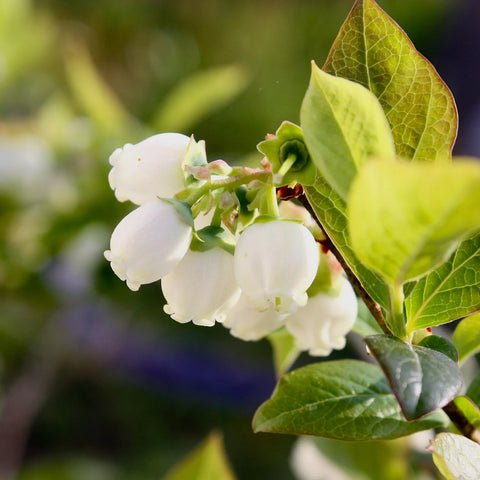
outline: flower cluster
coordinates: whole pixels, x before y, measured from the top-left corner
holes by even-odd
[[[119,223],[112,234],[110,248],[104,253],[115,273],[132,290],[138,290],[141,285],[159,281],[166,301],[165,312],[180,323],[192,322],[197,325],[211,326],[218,322],[229,328],[232,335],[245,340],[257,340],[282,327],[286,328],[295,339],[299,349],[307,350],[313,355],[328,355],[333,348],[344,348],[346,335],[353,325],[357,312],[356,297],[350,285],[339,273],[329,256],[321,252],[312,232],[316,235],[316,226],[308,221],[306,211],[290,202],[282,202],[281,215],[274,189],[288,170],[284,167],[282,172],[272,171],[272,165],[265,157],[261,168],[231,167],[221,160],[207,163],[204,144],[177,133],[166,133],[153,136],[135,145],[128,144],[111,154],[109,182],[120,202],[128,200],[139,205]],[[289,162],[294,166],[295,158],[290,155]]]

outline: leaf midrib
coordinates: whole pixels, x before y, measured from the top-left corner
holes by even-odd
[[[415,325],[417,320],[421,315],[423,311],[430,302],[437,294],[448,280],[461,268],[480,252],[480,246],[477,250],[464,261],[456,267],[451,269],[450,273],[446,276],[434,290],[428,298],[422,303],[420,307],[412,318],[412,319],[408,321],[408,324]],[[458,248],[453,255],[455,257],[458,253]]]

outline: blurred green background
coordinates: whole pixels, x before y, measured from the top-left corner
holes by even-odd
[[[312,59],[322,66],[337,32],[354,1],[350,0],[175,0],[0,0],[0,478],[41,479],[159,479],[215,428],[223,431],[226,449],[238,478],[293,479],[288,460],[294,437],[251,434],[250,421],[256,406],[270,395],[275,382],[269,343],[241,343],[220,326],[210,329],[177,324],[163,314],[160,285],[147,285],[134,294],[113,274],[103,256],[113,227],[133,206],[116,202],[107,182],[108,157],[115,148],[163,131],[177,131],[206,141],[209,161],[222,158],[230,162],[250,162],[260,158],[254,146],[286,119],[297,122]],[[478,154],[479,95],[478,34],[479,7],[474,0],[385,0],[378,2],[405,29],[420,51],[434,63],[457,97],[461,119],[458,153]]]

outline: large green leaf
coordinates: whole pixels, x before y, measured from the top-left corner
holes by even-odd
[[[375,335],[366,338],[365,340],[371,352],[382,368],[399,403],[406,418],[410,420],[418,418],[436,409],[444,406],[456,396],[462,385],[461,373],[456,363],[442,353],[425,347],[405,343],[393,336],[381,335]]]
[[[346,204],[324,179],[319,177],[314,186],[305,188],[305,193],[310,204],[328,236],[340,253],[350,268],[359,280],[363,287],[373,299],[383,307],[388,308],[389,304],[389,296],[387,286],[379,276],[361,264],[350,245],[347,226]]]
[[[350,185],[357,172],[370,156],[393,158],[395,151],[393,140],[389,125],[381,106],[373,93],[357,83],[325,73],[313,63],[310,83],[303,101],[301,111],[301,123],[306,144],[312,159],[322,175],[342,198],[346,199]]]
[[[472,161],[460,160],[450,164],[409,163],[401,161],[382,161],[368,162],[359,173],[352,185],[348,203],[349,232],[352,246],[359,259],[367,266],[373,269],[392,285],[400,285],[407,280],[418,278],[447,260],[462,239],[480,228],[480,165]]]
[[[312,364],[289,373],[281,378],[271,398],[258,409],[252,422],[255,431],[311,435],[347,440],[360,440],[389,439],[436,427],[443,423],[444,419],[441,414],[434,414],[412,422],[406,421],[394,396],[380,368],[375,365],[356,360],[340,360]]]
[[[480,445],[463,436],[451,433],[439,433],[429,448],[433,455],[434,463],[447,480],[478,480],[480,477]]]
[[[470,356],[480,352],[480,312],[479,312],[462,320],[457,326],[452,337],[452,342],[458,351],[460,363]]]
[[[323,455],[346,473],[344,477],[350,480],[405,480],[411,471],[411,462],[412,458],[408,458],[408,444],[409,440],[407,437],[385,441],[373,441],[351,442],[315,437],[308,439],[315,444]]]
[[[424,161],[448,161],[456,137],[457,127],[457,114],[455,104],[451,93],[434,68],[415,48],[403,30],[372,0],[357,0],[334,43],[324,67],[326,72],[360,83],[372,91],[379,100],[390,123],[398,155],[401,157]]]
[[[249,85],[249,75],[245,68],[239,65],[233,64],[197,72],[180,83],[170,92],[155,114],[153,124],[158,131],[187,131],[200,120],[231,102],[237,96]]]
[[[214,432],[183,461],[165,476],[163,480],[209,480],[213,479],[218,480],[236,480],[225,454],[221,434]]]
[[[449,322],[470,314],[480,309],[480,233],[462,242],[448,261],[429,274],[420,279],[413,289],[405,303],[409,329],[412,330],[434,326]]]

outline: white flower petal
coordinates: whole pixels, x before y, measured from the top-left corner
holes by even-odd
[[[237,301],[240,294],[240,290],[235,280],[233,272],[233,256],[220,248],[214,248],[205,252],[189,251],[175,269],[162,279],[162,288],[167,304],[164,309],[173,319],[181,323],[192,321],[195,325],[206,326],[213,326],[216,321],[223,321],[226,311]]]
[[[235,275],[242,290],[258,310],[265,310],[272,306],[281,313],[294,313],[299,306],[305,305],[307,298],[306,291],[313,281],[316,275],[319,259],[319,252],[318,247],[311,233],[302,225],[295,222],[280,220],[276,220],[265,223],[256,223],[246,228],[239,238],[235,252]]]
[[[192,238],[192,228],[182,220],[172,205],[160,200],[155,200],[137,208],[121,220],[112,234],[110,245],[110,249],[105,252],[106,259],[110,261],[113,270],[121,280],[126,280],[129,288],[136,290],[143,284],[147,284],[158,280],[175,268],[184,256],[188,249]]]
[[[243,340],[250,341],[256,341],[283,326],[285,320],[287,315],[279,313],[271,306],[267,309],[263,311],[258,312],[243,293],[240,298],[233,308],[227,314],[227,316],[223,323],[225,327],[230,329],[230,333],[234,336]]]
[[[182,169],[182,162],[190,140],[187,136],[176,133],[164,133],[150,137],[135,145],[127,144],[122,148],[115,149],[109,160],[112,167],[108,177],[110,185],[119,201],[129,200],[136,204],[141,205],[158,198],[170,198],[184,188],[184,175]]]
[[[286,327],[291,334],[295,337],[298,348],[302,350],[308,350],[311,355],[318,356],[328,356],[333,349],[340,349],[344,347],[346,342],[345,337],[353,326],[357,316],[358,304],[353,288],[346,279],[342,278],[341,290],[339,296],[331,296],[324,293],[319,293],[310,298],[306,306],[287,318]]]

